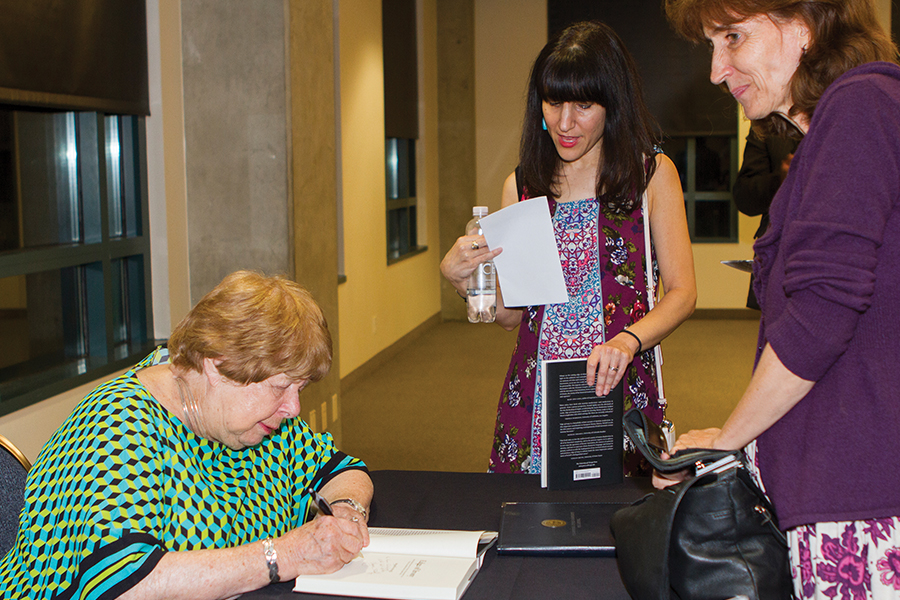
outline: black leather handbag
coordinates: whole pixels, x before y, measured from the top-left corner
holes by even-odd
[[[645,416],[634,408],[624,416],[624,430],[637,448],[660,473],[672,473],[691,468],[698,474],[679,483],[646,496],[632,505],[615,512],[611,522],[619,569],[626,588],[634,600],[719,600],[742,597],[752,600],[792,599],[792,586],[786,538],[777,525],[772,507],[745,467],[745,457],[741,451],[686,450],[664,461],[647,440],[653,440]]]

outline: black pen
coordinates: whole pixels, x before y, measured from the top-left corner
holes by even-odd
[[[334,514],[328,501],[312,488],[310,486],[307,490],[318,509],[321,514],[329,516],[333,516]]]

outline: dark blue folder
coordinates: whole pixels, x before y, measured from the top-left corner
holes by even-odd
[[[555,556],[615,556],[615,544],[610,529],[610,520],[614,512],[630,503],[605,503],[517,502],[506,502],[503,507],[497,550],[498,554],[514,554]]]

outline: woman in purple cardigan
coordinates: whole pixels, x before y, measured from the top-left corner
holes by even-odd
[[[673,447],[748,448],[790,542],[795,593],[798,598],[900,598],[900,453],[895,449],[900,427],[900,75],[896,48],[877,22],[871,0],[666,0],[666,12],[675,29],[690,40],[709,43],[712,53],[711,82],[728,88],[748,116],[771,134],[795,133],[803,136],[785,180],[771,206],[771,225],[755,245],[754,288],[762,309],[757,359],[750,385],[723,427],[684,434]],[[657,486],[670,483],[657,476]]]

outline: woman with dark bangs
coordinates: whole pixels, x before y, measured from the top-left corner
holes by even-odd
[[[652,119],[644,104],[635,64],[615,32],[600,22],[584,22],[570,26],[548,42],[532,66],[518,168],[507,179],[502,190],[502,207],[530,198],[547,196],[570,301],[564,304],[508,308],[498,301],[496,321],[509,331],[519,325],[518,340],[500,399],[489,472],[539,473],[541,449],[541,360],[562,358],[588,358],[587,382],[604,396],[624,378],[625,409],[638,405],[657,424],[664,419],[664,401],[660,401],[657,379],[658,343],[694,312],[696,293],[692,256],[679,178],[673,163],[656,149]],[[442,274],[464,295],[467,279],[479,264],[494,258],[501,251],[488,249],[483,235],[460,237],[441,262]],[[637,454],[626,453],[625,474],[637,474],[642,471]],[[665,296],[653,307],[657,268],[665,290]],[[651,241],[651,273],[647,273],[647,238]],[[652,237],[645,236],[648,217]]]

